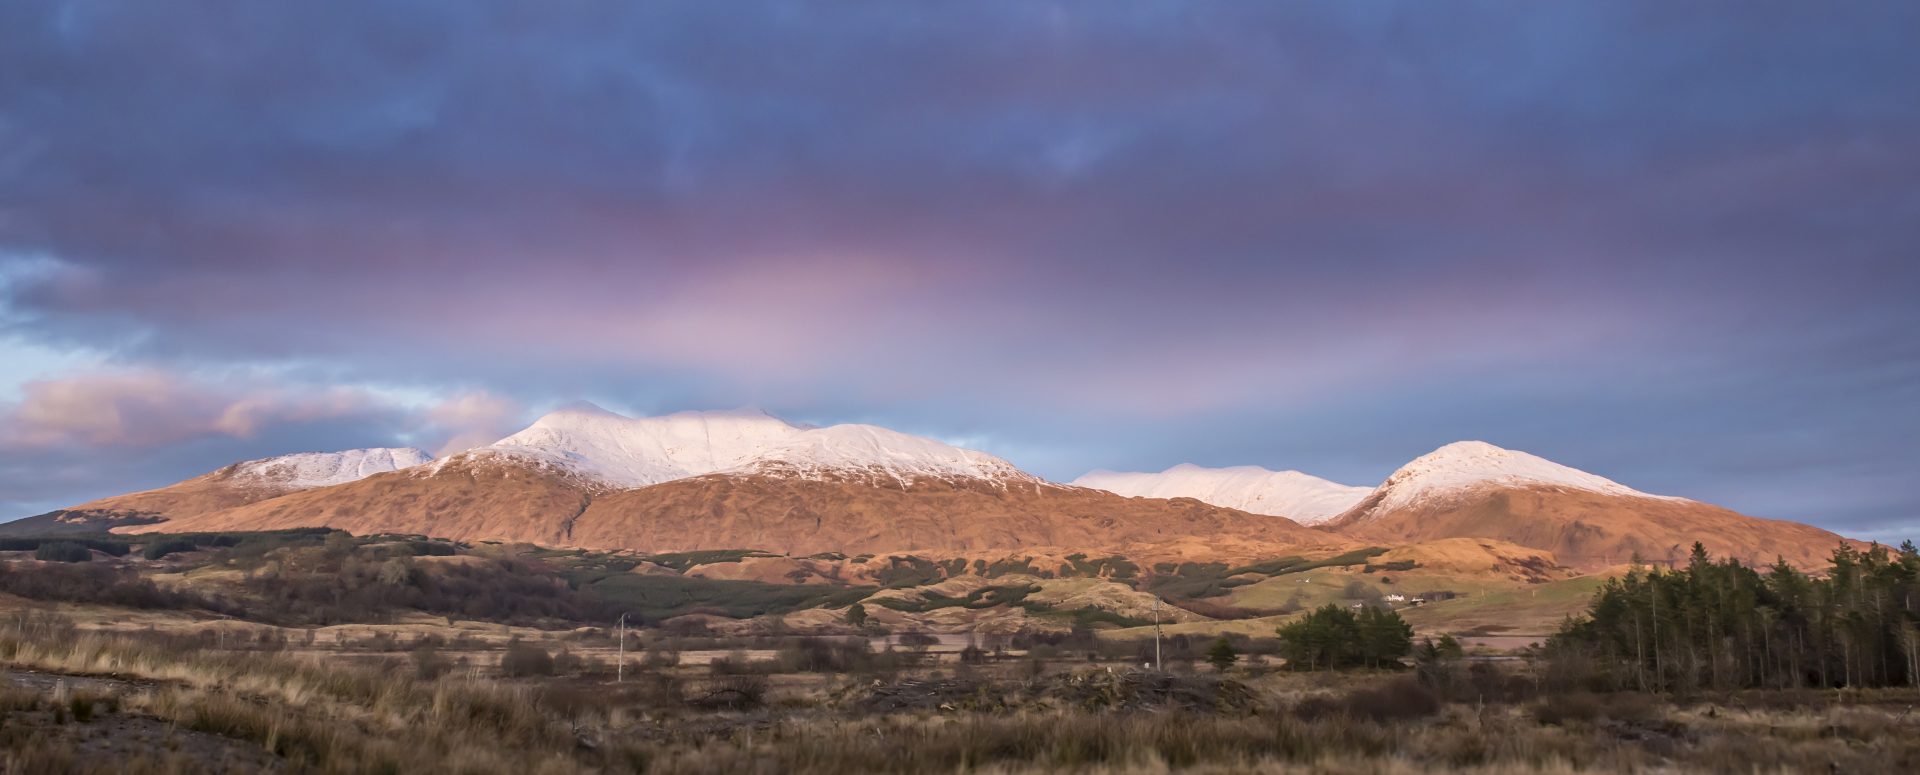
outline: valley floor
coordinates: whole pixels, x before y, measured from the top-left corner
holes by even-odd
[[[838,661],[868,650],[786,642],[755,667],[727,648],[719,666],[638,653],[619,682],[604,663],[516,666],[504,638],[474,642],[469,653],[370,649],[350,636],[277,649],[77,630],[63,615],[17,608],[0,625],[0,768],[9,773],[348,772],[948,773],[957,771],[1126,773],[1185,772],[1909,772],[1920,770],[1920,718],[1909,710],[1920,696],[1912,690],[1757,692],[1670,697],[1549,691],[1524,663],[1480,664],[1435,682],[1404,673],[1296,674],[1244,662],[1224,674],[1183,662],[1162,674],[1075,653],[1005,655],[972,663]]]

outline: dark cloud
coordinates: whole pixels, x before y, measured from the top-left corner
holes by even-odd
[[[0,308],[12,336],[166,370],[264,364],[311,385],[390,383],[447,394],[478,387],[532,405],[583,395],[648,410],[752,403],[819,419],[863,419],[995,444],[1049,476],[1178,462],[1287,464],[1363,481],[1455,437],[1487,437],[1672,493],[1710,495],[1747,510],[1855,526],[1913,523],[1920,492],[1884,473],[1884,461],[1913,461],[1920,196],[1920,6],[1900,2],[1447,4],[1048,3],[840,4],[349,2],[314,4],[39,2],[0,7]]]

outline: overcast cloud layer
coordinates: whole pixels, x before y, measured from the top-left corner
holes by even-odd
[[[583,397],[638,413],[752,404],[801,421],[872,421],[981,447],[1058,480],[1097,468],[1261,464],[1370,485],[1413,456],[1466,437],[1530,451],[1637,486],[1888,540],[1920,532],[1920,46],[1920,4],[1888,3],[833,3],[35,2],[0,4],[0,513],[6,518],[190,476],[246,456],[405,443],[441,452],[491,440],[547,405]]]

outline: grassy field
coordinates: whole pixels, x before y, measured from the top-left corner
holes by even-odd
[[[621,683],[601,664],[550,665],[531,674],[512,672],[510,659],[439,670],[419,650],[341,660],[346,641],[305,651],[207,647],[160,637],[86,633],[57,615],[16,612],[0,620],[0,771],[11,773],[364,772],[924,773],[1403,772],[1542,773],[1595,772],[1909,772],[1920,766],[1920,720],[1907,710],[1920,696],[1913,691],[1749,693],[1681,698],[1551,691],[1525,665],[1464,671],[1431,686],[1404,673],[1292,674],[1260,666],[1153,673],[1066,656],[1046,661],[1016,658],[959,666],[886,662],[861,649],[787,644],[754,666],[724,660],[719,666],[637,659]]]
[[[1327,603],[1358,600],[1349,595],[1349,587],[1360,584],[1367,596],[1398,594],[1410,597],[1423,593],[1449,591],[1464,595],[1479,595],[1491,590],[1513,588],[1513,583],[1494,580],[1429,574],[1418,571],[1366,573],[1354,568],[1326,568],[1303,573],[1278,576],[1253,584],[1235,588],[1226,597],[1226,603],[1239,607],[1259,609],[1280,608],[1291,603],[1296,607],[1314,608]]]
[[[1356,601],[1349,589],[1357,581],[1374,594],[1399,593],[1411,597],[1424,592],[1453,591],[1461,596],[1414,606],[1403,603],[1392,604],[1417,632],[1425,634],[1542,636],[1557,629],[1566,616],[1582,611],[1605,578],[1584,577],[1521,585],[1493,580],[1422,573],[1418,571],[1371,574],[1348,568],[1331,568],[1274,577],[1230,590],[1223,598],[1228,604],[1248,609],[1299,609],[1291,613],[1229,620],[1172,622],[1161,625],[1163,634],[1199,636],[1236,635],[1271,637],[1277,627],[1309,610],[1329,603],[1348,604]],[[1154,627],[1105,629],[1100,636],[1118,640],[1151,637]],[[1487,641],[1516,648],[1536,638],[1530,637],[1517,640],[1491,638]],[[1392,578],[1392,584],[1381,584],[1383,578]]]
[[[1682,696],[1599,694],[1532,659],[1473,660],[1376,673],[1287,672],[1275,654],[1274,628],[1294,614],[1211,620],[1162,602],[1167,672],[1143,670],[1156,592],[1237,612],[1447,590],[1461,596],[1400,611],[1420,632],[1499,633],[1516,648],[1588,602],[1598,578],[1535,583],[1280,559],[1253,569],[1198,564],[1141,579],[954,573],[959,564],[891,563],[888,575],[801,586],[675,575],[668,566],[739,562],[743,552],[669,558],[644,568],[635,557],[514,547],[415,546],[420,540],[304,534],[224,537],[229,547],[197,547],[150,560],[135,550],[66,565],[11,558],[0,580],[38,600],[0,593],[0,773],[287,772],[1003,773],[1314,772],[1905,772],[1920,768],[1920,692],[1763,692]],[[1224,674],[1199,661],[1219,634],[1233,634],[1242,659]],[[606,618],[615,608],[639,612],[623,648]],[[868,625],[855,628],[840,605],[867,599]],[[1476,654],[1502,637],[1463,638]]]
[[[1589,576],[1515,588],[1489,590],[1480,594],[1427,605],[1402,612],[1403,617],[1418,630],[1438,632],[1456,632],[1508,633],[1534,635],[1550,633],[1558,628],[1566,616],[1584,610],[1595,593],[1605,581],[1604,577]]]

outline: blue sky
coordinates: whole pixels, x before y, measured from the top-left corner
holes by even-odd
[[[181,479],[247,456],[400,442],[450,450],[507,432],[544,408],[581,397],[637,413],[750,405],[811,422],[866,421],[977,445],[1055,479],[1098,468],[1257,464],[1368,484],[1440,444],[1471,437],[1532,452],[1640,487],[1885,540],[1920,536],[1920,161],[1920,7],[1910,3],[969,3],[959,4],[334,2],[318,5],[21,1],[0,10],[0,517]]]

